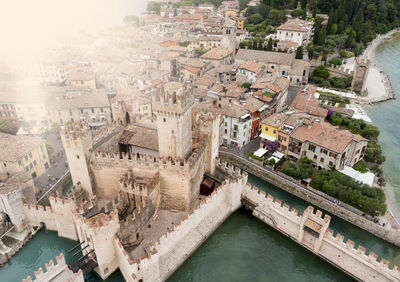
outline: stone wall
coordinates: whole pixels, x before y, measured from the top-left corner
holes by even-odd
[[[275,199],[269,194],[267,198],[264,191],[260,191],[255,187],[248,185],[244,189],[243,198],[255,205],[253,215],[279,231],[320,257],[358,280],[365,281],[399,281],[400,277],[400,267],[394,266],[391,270],[389,267],[389,262],[383,259],[379,262],[377,260],[377,255],[371,252],[368,256],[365,252],[367,250],[360,245],[356,250],[354,247],[355,243],[349,239],[345,244],[343,241],[343,236],[339,234],[333,235],[333,230],[328,229],[330,221],[330,216],[326,215],[322,219],[322,212],[318,211],[314,215],[314,208],[310,206],[304,212],[299,215],[297,209],[291,209],[285,204],[282,206],[281,200]],[[313,234],[308,232],[305,223],[307,219],[322,227]]]
[[[116,235],[114,238],[114,242],[116,257],[118,261],[119,267],[126,281],[164,281],[207,239],[222,222],[241,206],[241,194],[247,180],[247,174],[243,172],[243,175],[234,180],[227,180],[185,217],[170,230],[166,234],[162,235],[156,243],[150,245],[150,252],[139,259],[134,260],[129,257],[120,240]]]
[[[40,282],[51,282],[49,281],[58,282],[62,282],[66,281],[73,282],[84,282],[83,272],[80,270],[75,273],[69,269],[67,265],[63,254],[61,252],[60,256],[56,256],[56,260],[57,264],[54,264],[53,259],[47,264],[45,266],[46,271],[44,272],[42,266],[36,271],[34,271],[35,279],[34,281],[30,275],[26,278],[21,281],[26,282],[33,282],[31,281]]]
[[[274,172],[269,171],[247,161],[245,161],[231,154],[222,152],[220,150],[220,157],[234,164],[244,170],[278,187],[283,190],[300,198],[318,207],[355,225],[360,228],[365,230],[376,236],[397,246],[400,246],[400,231],[388,225],[383,227],[366,218],[361,216],[362,212],[352,207],[345,208],[336,204],[325,197],[321,196],[322,192],[316,190],[311,187],[307,188],[291,180],[287,176],[278,174]]]

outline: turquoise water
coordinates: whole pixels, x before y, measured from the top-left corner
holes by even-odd
[[[388,101],[377,105],[371,106],[366,109],[374,124],[380,128],[381,133],[379,137],[379,140],[382,145],[384,153],[386,157],[386,161],[383,166],[385,178],[388,180],[393,189],[394,199],[397,205],[399,211],[400,203],[400,151],[399,147],[400,143],[400,125],[399,120],[400,102],[399,98],[400,92],[400,74],[399,70],[400,62],[400,36],[394,39],[378,46],[376,53],[376,64],[389,75],[395,94],[396,100]]]

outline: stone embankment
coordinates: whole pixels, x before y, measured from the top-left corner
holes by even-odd
[[[365,230],[376,236],[397,246],[400,246],[400,233],[398,229],[394,228],[388,224],[384,227],[374,222],[368,217],[362,216],[362,212],[348,205],[342,204],[340,206],[334,203],[333,198],[328,196],[325,194],[310,187],[306,187],[296,182],[291,178],[285,175],[268,170],[236,155],[232,153],[220,150],[220,158],[225,160],[234,165],[278,187],[283,190],[304,200],[318,207],[355,225],[360,228]]]
[[[270,195],[266,196],[265,191],[260,191],[255,187],[248,186],[243,189],[242,197],[242,201],[253,209],[253,215],[307,249],[357,280],[364,281],[400,281],[400,268],[396,266],[389,268],[389,262],[384,259],[377,261],[378,256],[371,251],[368,255],[365,248],[359,245],[356,250],[355,243],[349,239],[345,244],[344,237],[340,234],[334,235],[334,231],[329,229],[330,219],[329,215],[322,216],[322,212],[318,210],[314,215],[314,208],[310,206],[304,212],[299,215],[297,210],[281,203],[279,199],[275,199]]]

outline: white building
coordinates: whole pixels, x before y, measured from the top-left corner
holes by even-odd
[[[254,62],[243,62],[239,67],[238,72],[236,77],[239,84],[242,83],[246,82],[252,84],[260,77],[261,77],[263,73],[263,69],[262,65]]]
[[[277,32],[274,38],[280,41],[289,41],[296,42],[297,46],[306,45],[311,38],[312,34],[313,22],[303,20],[299,19],[290,19],[283,24],[277,28]]]
[[[251,138],[251,128],[252,122],[251,115],[245,109],[240,106],[234,103],[230,106],[228,106],[221,110],[223,117],[223,132],[222,136],[224,144],[235,146],[240,148],[250,142]]]

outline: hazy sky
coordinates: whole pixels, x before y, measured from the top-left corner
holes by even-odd
[[[106,27],[120,24],[123,17],[129,14],[139,14],[143,11],[147,1],[145,0],[4,0],[1,6],[0,13],[0,59],[7,59],[24,56],[32,56],[37,50],[46,45],[52,44],[78,30],[94,31],[98,31]]]

